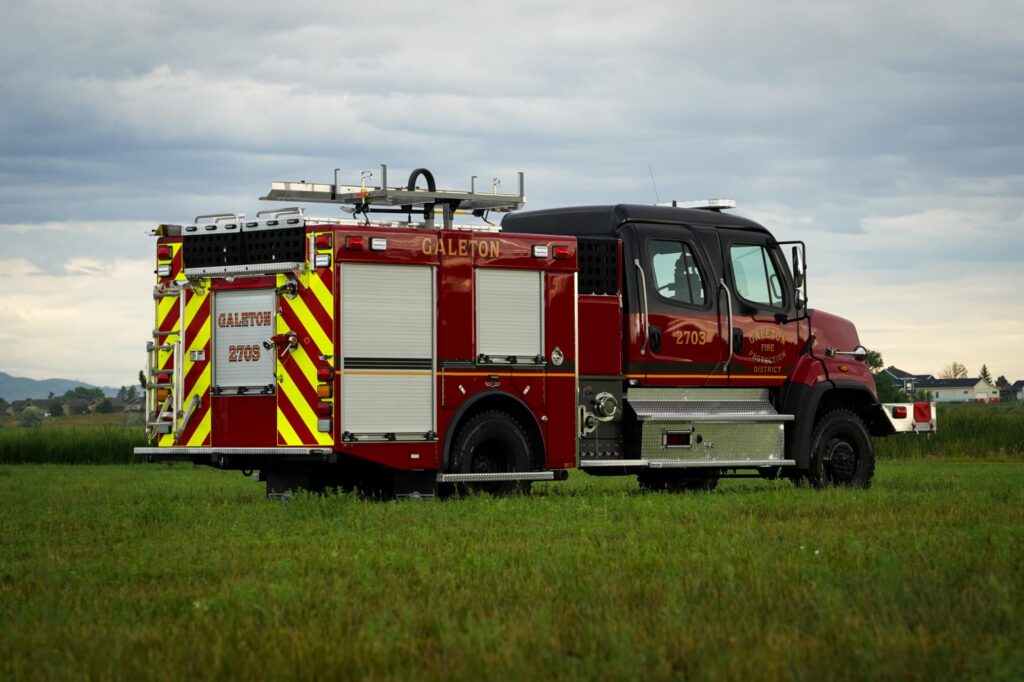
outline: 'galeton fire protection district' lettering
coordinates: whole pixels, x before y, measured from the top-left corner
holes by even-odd
[[[495,258],[500,257],[500,242],[496,240],[453,239],[453,238],[435,240],[430,238],[425,238],[422,243],[422,252],[426,255],[457,256],[478,256],[486,258]]]

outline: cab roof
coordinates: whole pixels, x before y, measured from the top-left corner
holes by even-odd
[[[624,223],[639,222],[687,226],[720,227],[753,230],[768,233],[767,229],[753,221],[739,216],[712,210],[675,207],[627,204],[571,207],[512,213],[505,216],[501,224],[503,232],[582,236],[617,236],[618,230]]]

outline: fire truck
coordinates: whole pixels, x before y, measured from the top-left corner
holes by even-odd
[[[273,182],[264,200],[338,205],[342,218],[312,218],[297,206],[261,212],[252,220],[240,214],[203,215],[186,225],[160,225],[156,230],[155,322],[148,348],[147,426],[151,444],[135,451],[151,461],[185,461],[244,472],[266,483],[268,496],[339,487],[388,497],[426,496],[474,488],[498,494],[527,489],[532,481],[565,480],[571,468],[599,476],[635,476],[646,490],[710,490],[723,477],[784,477],[818,486],[868,487],[875,467],[872,437],[913,429],[934,430],[932,405],[880,405],[856,329],[845,319],[807,306],[805,245],[779,241],[762,225],[728,212],[735,202],[718,200],[682,205],[601,205],[521,212],[526,196],[521,172],[516,193],[501,192],[497,181],[488,189],[441,190],[427,169],[415,169],[404,186],[389,186],[384,165],[377,185],[366,171],[358,184],[343,184],[336,169],[333,183]],[[457,215],[477,216],[474,226],[456,224]],[[500,227],[488,218],[503,213]]]

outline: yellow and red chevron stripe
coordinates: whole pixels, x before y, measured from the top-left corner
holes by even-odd
[[[298,339],[298,346],[292,351],[284,351],[278,354],[277,367],[278,388],[277,395],[277,418],[278,446],[312,445],[331,445],[334,441],[332,433],[319,432],[316,408],[320,400],[317,396],[317,368],[333,366],[334,346],[334,266],[332,257],[331,267],[315,269],[300,276],[297,296],[291,298],[280,296],[276,327],[276,334],[294,333]],[[277,286],[284,286],[288,281],[288,275],[277,275]]]
[[[172,345],[180,336],[181,328],[180,323],[181,305],[179,296],[175,295],[157,296],[154,301],[155,311],[154,341],[157,346]],[[182,244],[180,240],[173,241],[162,239],[157,244],[171,247],[172,252],[171,269],[170,275],[166,277],[157,277],[157,285],[169,291],[177,291],[176,283],[185,280],[182,264]],[[156,370],[174,374],[174,353],[171,349],[158,351]],[[158,445],[163,446],[175,445],[173,433],[159,435]],[[155,381],[155,377],[147,377],[147,381]]]
[[[210,412],[211,398],[210,394],[212,369],[211,365],[212,357],[211,334],[212,330],[211,311],[212,298],[209,280],[204,280],[185,290],[185,332],[182,357],[183,389],[182,410],[187,414],[195,399],[200,399],[177,442],[178,446],[209,446],[211,442],[211,416]]]

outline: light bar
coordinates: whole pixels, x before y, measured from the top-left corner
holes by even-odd
[[[714,210],[731,209],[736,207],[736,202],[734,199],[720,198],[713,198],[711,199],[689,201],[676,201],[656,203],[656,206],[674,207],[696,209],[710,209]]]

